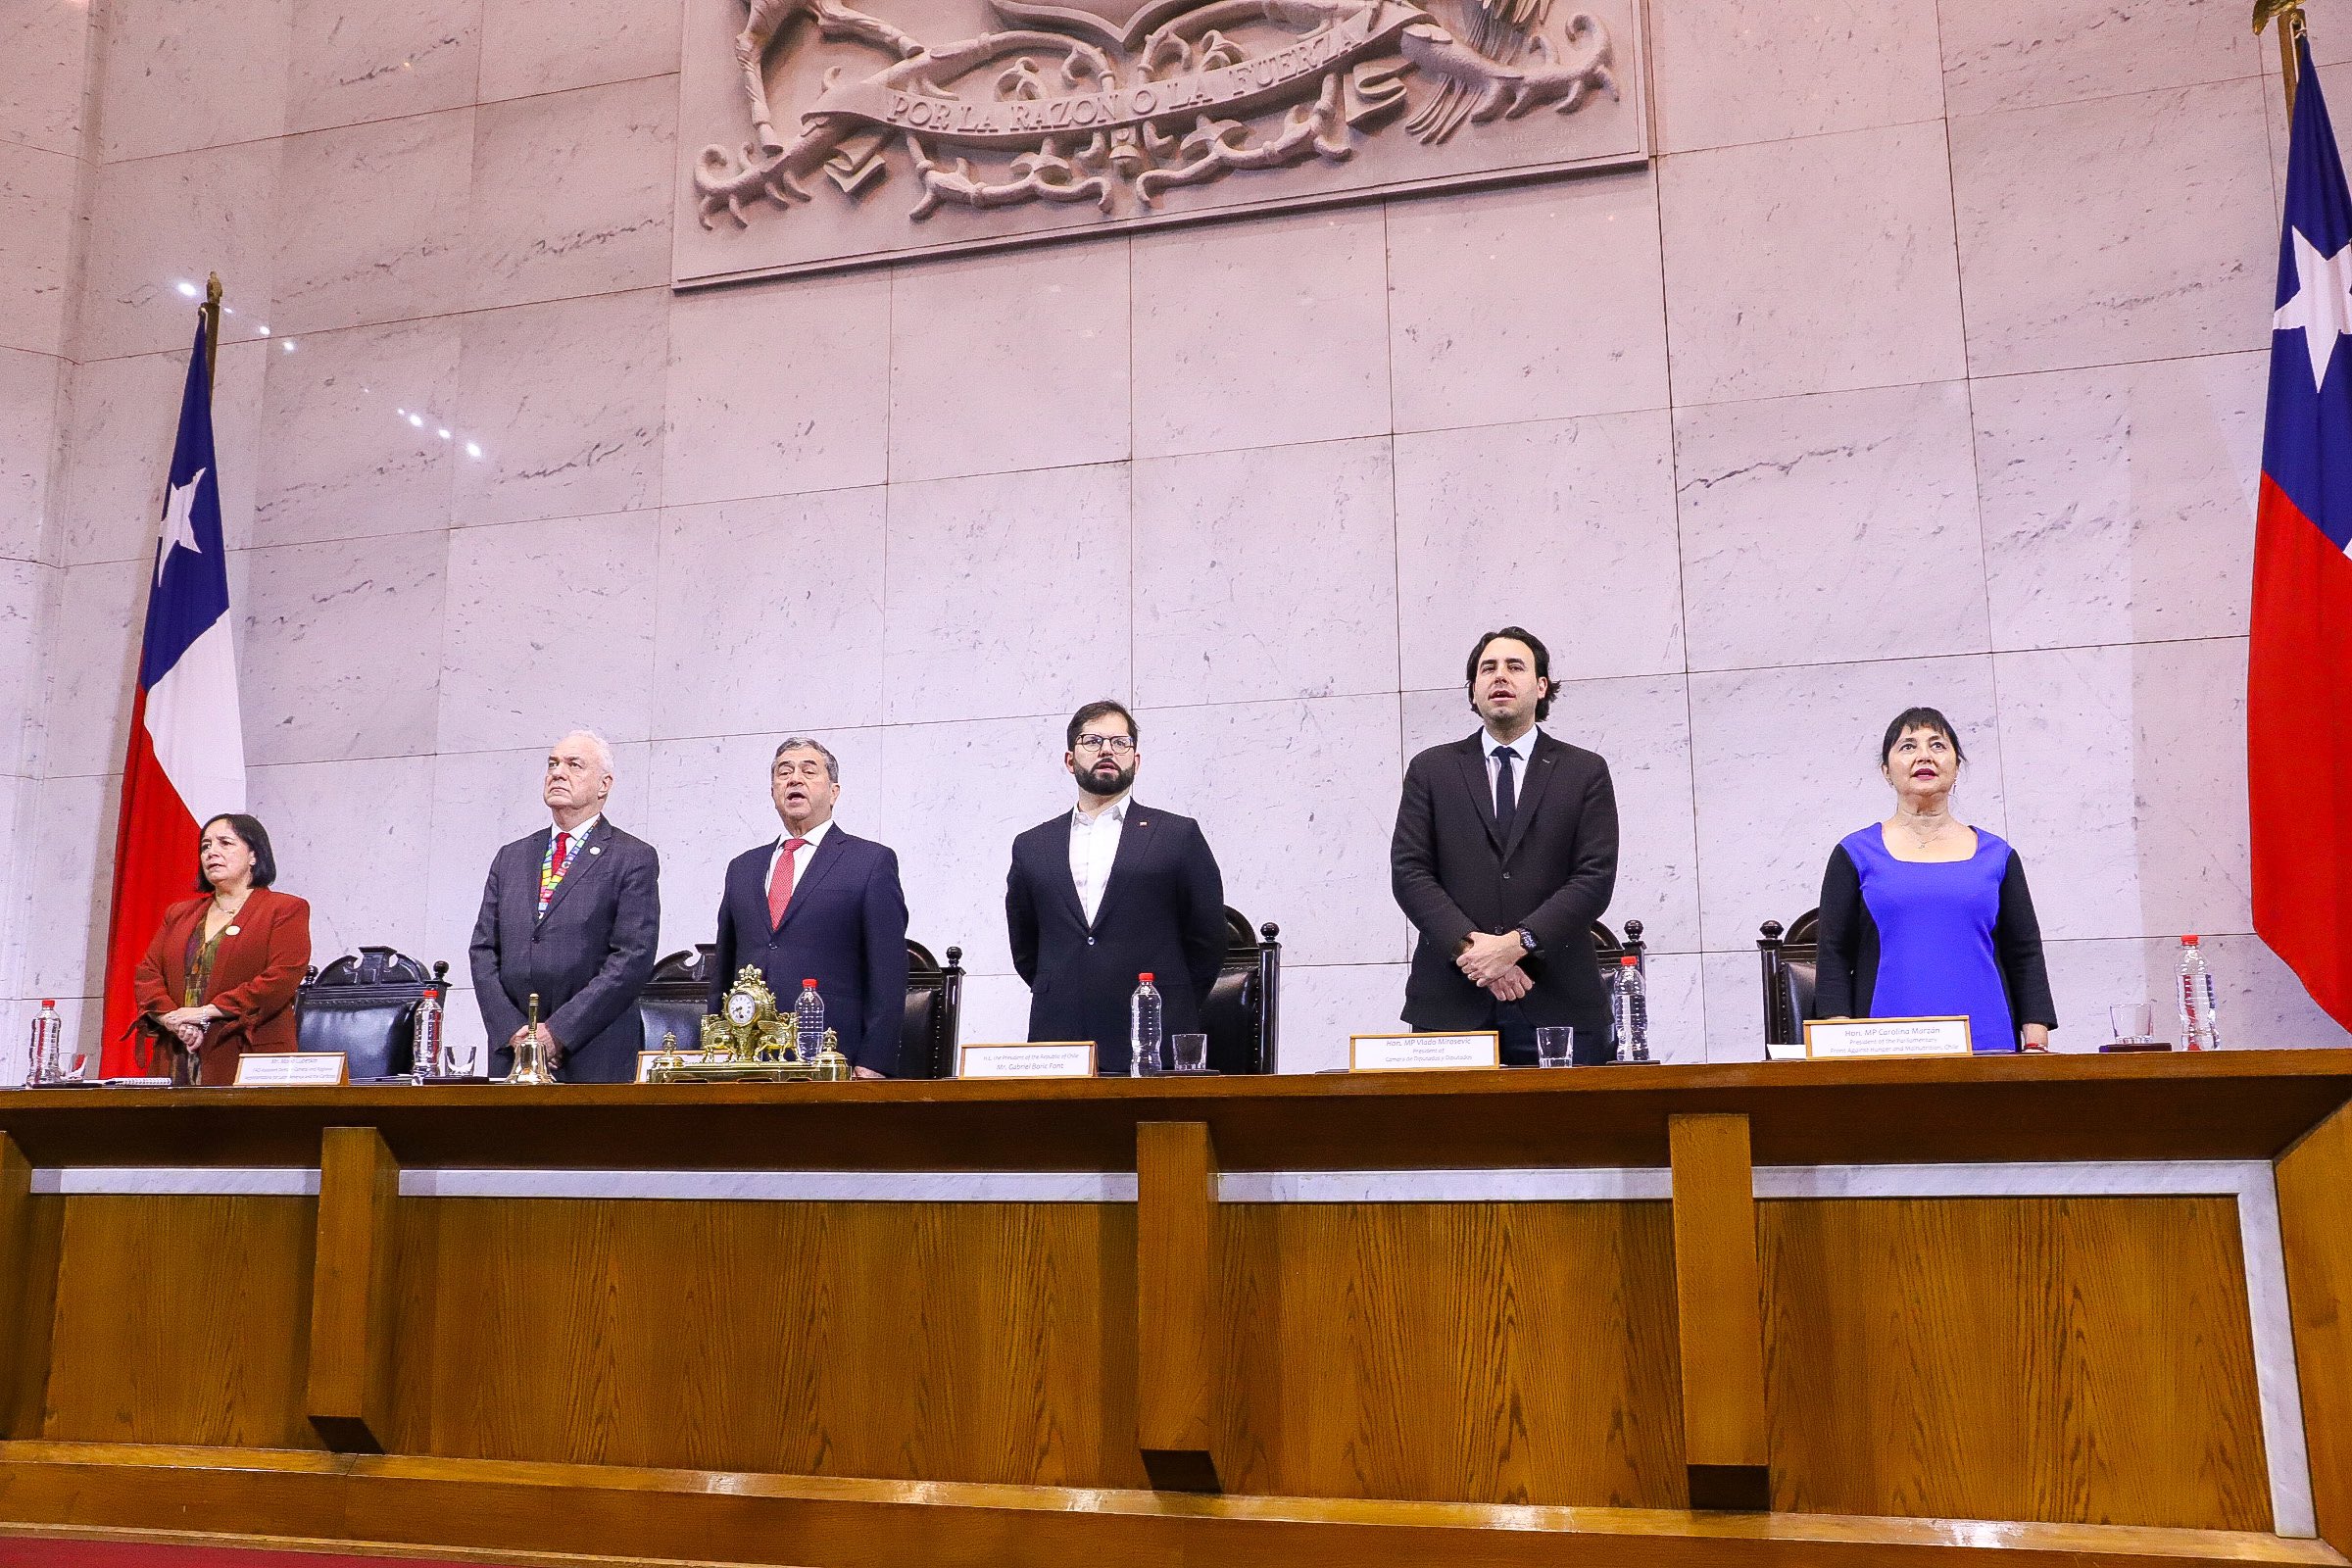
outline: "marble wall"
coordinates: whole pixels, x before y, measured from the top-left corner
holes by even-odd
[[[0,110],[0,784],[15,843],[6,994],[86,999],[94,992],[137,611],[191,316],[177,285],[220,270],[231,305],[217,406],[255,808],[277,836],[285,885],[314,899],[320,956],[375,941],[459,966],[490,850],[533,826],[544,744],[577,722],[616,742],[615,818],[662,850],[665,948],[708,938],[725,858],[774,830],[762,778],[775,736],[819,732],[844,760],[843,824],[898,847],[919,939],[972,965],[966,1038],[1005,1038],[1024,1016],[999,911],[1009,836],[1066,805],[1058,732],[1074,703],[1107,693],[1142,714],[1147,799],[1202,818],[1239,908],[1285,928],[1287,1065],[1342,1060],[1347,1031],[1395,1019],[1408,946],[1387,889],[1386,843],[1403,759],[1472,726],[1456,678],[1474,633],[1508,619],[1540,629],[1565,680],[1552,729],[1611,759],[1627,829],[1614,920],[1646,923],[1660,1043],[1673,1057],[1756,1055],[1755,927],[1811,906],[1828,844],[1885,808],[1873,748],[1886,716],[1916,701],[1950,711],[1971,750],[1961,811],[2018,843],[2038,890],[2068,1048],[2096,1044],[2108,1003],[2165,994],[2173,938],[2208,933],[2235,1042],[2342,1043],[2249,928],[2241,722],[2250,543],[2283,132],[2271,62],[2235,4],[1895,0],[1797,14],[1755,0],[1650,0],[1659,159],[1652,171],[675,297],[667,288],[678,6],[667,0],[0,0],[0,40],[32,87]],[[2315,39],[2352,61],[2352,3],[2313,0]],[[0,1073],[21,1047],[22,1001],[0,1025]]]

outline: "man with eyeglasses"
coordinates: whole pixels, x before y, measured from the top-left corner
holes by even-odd
[[[1079,786],[1077,806],[1015,838],[1005,901],[1013,966],[1032,991],[1029,1039],[1096,1042],[1099,1072],[1122,1076],[1130,1070],[1129,1004],[1141,973],[1151,973],[1163,1000],[1165,1035],[1195,1032],[1229,943],[1220,871],[1196,820],[1133,802],[1131,792],[1140,763],[1140,737],[1133,715],[1118,703],[1103,700],[1081,707],[1066,725],[1064,765]]]

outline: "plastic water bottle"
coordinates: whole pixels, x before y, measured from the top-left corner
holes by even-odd
[[[2203,956],[2198,935],[2183,935],[2179,968],[2180,988],[2180,1009],[2184,1050],[2192,1051],[2220,1050],[2215,984]]]
[[[443,1006],[437,986],[428,985],[424,989],[416,1007],[413,1030],[412,1084],[421,1084],[428,1079],[448,1076],[448,1069],[443,1054]]]
[[[801,1058],[805,1061],[812,1060],[823,1048],[825,1027],[825,1009],[814,978],[804,978],[802,991],[794,1005],[794,1015]]]
[[[53,999],[44,999],[31,1023],[26,1078],[26,1085],[51,1084],[63,1081],[62,1045],[62,1021]]]
[[[1645,988],[1636,956],[1627,955],[1622,957],[1612,990],[1613,1022],[1617,1039],[1616,1055],[1619,1061],[1645,1062],[1651,1060],[1647,1044]]]
[[[1131,1000],[1131,1072],[1138,1076],[1160,1074],[1162,1067],[1161,1052],[1164,1035],[1164,1017],[1162,1000],[1154,986],[1152,972],[1142,972]]]

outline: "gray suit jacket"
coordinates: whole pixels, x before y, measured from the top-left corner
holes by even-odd
[[[504,846],[493,859],[469,952],[475,992],[490,1045],[492,1074],[503,1075],[513,1064],[506,1043],[525,1023],[528,996],[539,994],[541,1019],[564,1049],[557,1075],[569,1082],[632,1081],[643,1033],[634,1005],[655,965],[660,925],[658,854],[651,846],[601,818],[556,889],[544,916],[537,911],[539,872],[553,829],[547,828]]]

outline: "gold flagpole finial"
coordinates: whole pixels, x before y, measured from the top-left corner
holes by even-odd
[[[2285,105],[2290,121],[2293,113],[2298,75],[2296,41],[2304,35],[2306,26],[2302,0],[2255,0],[2252,18],[2253,30],[2259,36],[2274,21],[2278,24],[2278,32]]]
[[[208,394],[213,389],[216,374],[221,312],[222,286],[218,272],[209,273],[205,302],[199,309],[206,327],[206,375]]]

